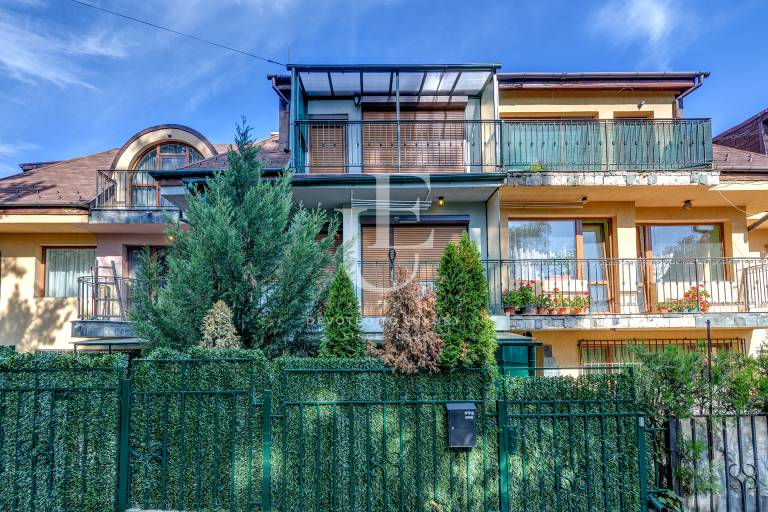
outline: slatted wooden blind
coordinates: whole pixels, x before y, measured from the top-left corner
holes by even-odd
[[[369,316],[377,316],[382,314],[385,296],[391,285],[391,267],[389,261],[389,251],[392,247],[396,252],[395,265],[406,269],[420,282],[429,285],[434,282],[438,263],[448,243],[458,242],[466,229],[465,225],[417,225],[413,226],[394,226],[388,234],[377,242],[376,226],[363,226],[361,238],[362,242],[363,314]]]
[[[411,110],[401,111],[400,146],[401,172],[461,172],[465,170],[465,138],[464,111],[459,109],[453,110]],[[395,171],[397,167],[397,135],[396,112],[389,110],[365,110],[363,114],[364,123],[363,130],[363,162],[366,173],[385,173]]]
[[[317,121],[309,126],[309,164],[311,173],[330,174],[342,173],[346,172],[347,156],[346,142],[347,138],[347,125],[345,121]]]

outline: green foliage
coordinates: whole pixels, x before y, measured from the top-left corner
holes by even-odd
[[[640,455],[637,442],[637,417],[630,413],[635,411],[635,381],[631,371],[617,374],[590,374],[577,377],[536,377],[505,378],[502,385],[507,399],[508,451],[510,504],[524,503],[524,510],[590,510],[641,510],[638,477]]]
[[[444,347],[440,361],[442,366],[447,369],[489,366],[495,365],[494,355],[497,346],[494,321],[489,316],[488,287],[479,251],[465,232],[458,244],[448,244],[439,264],[436,284],[436,294],[437,332],[443,337]]]
[[[294,207],[289,171],[270,179],[262,177],[262,165],[248,127],[238,126],[235,142],[238,149],[228,153],[228,169],[207,180],[205,194],[187,193],[186,227],[176,224],[170,228],[164,285],[159,287],[157,264],[147,260],[141,267],[134,292],[134,305],[130,316],[136,333],[153,347],[162,346],[180,349],[197,344],[200,339],[203,318],[217,300],[231,304],[235,324],[245,346],[262,349],[267,356],[272,357],[287,353],[301,354],[314,352],[318,342],[311,319],[322,304],[329,277],[327,269],[335,260],[330,252],[338,225],[338,219],[331,219],[326,236],[319,236],[328,222],[324,211]]]
[[[361,357],[365,354],[366,344],[361,325],[361,318],[359,305],[353,284],[343,266],[339,266],[328,292],[327,305],[324,312],[323,321],[324,338],[320,346],[320,355],[327,357]]]
[[[126,366],[124,356],[110,355],[95,356],[50,354],[12,354],[5,352],[0,360],[0,386],[3,390],[0,408],[0,510],[31,512],[43,510],[72,510],[97,511],[113,509],[117,472],[117,432],[118,384]]]
[[[498,460],[492,383],[485,372],[470,370],[438,374],[418,373],[410,376],[394,372],[377,359],[329,359],[281,358],[276,361],[275,396],[290,404],[281,409],[285,415],[274,438],[274,451],[285,456],[273,469],[274,505],[281,510],[317,510],[341,512],[402,510],[424,512],[459,510],[483,510],[483,502],[488,504],[487,510],[498,510]],[[445,400],[484,400],[486,417],[478,411],[478,448],[471,450],[450,450],[447,445]],[[480,446],[484,436],[487,443],[485,450]]]
[[[412,374],[419,371],[440,372],[439,360],[443,347],[443,341],[436,331],[435,296],[433,290],[426,290],[413,274],[402,268],[396,270],[394,286],[386,298],[383,325],[383,343],[380,349],[371,347],[370,354],[379,357],[390,367],[401,373]]]
[[[242,341],[234,325],[232,311],[223,300],[219,300],[214,304],[206,315],[203,320],[201,331],[201,339],[200,346],[208,348],[233,349],[242,348]]]
[[[133,364],[131,423],[131,505],[142,510],[249,510],[249,489],[259,497],[262,460],[261,450],[264,388],[269,387],[270,373],[266,359],[260,351],[192,347],[183,353],[167,348],[156,349],[145,359],[135,360]]]

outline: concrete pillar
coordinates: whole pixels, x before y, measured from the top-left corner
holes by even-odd
[[[342,238],[344,253],[344,265],[352,281],[355,285],[358,295],[358,300],[362,300],[361,280],[359,275],[359,267],[358,262],[362,261],[362,254],[360,236],[360,224],[359,217],[363,210],[362,208],[341,208],[340,211],[342,215]]]

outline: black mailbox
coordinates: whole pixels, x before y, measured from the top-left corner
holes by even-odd
[[[474,448],[476,445],[476,436],[477,432],[476,421],[476,408],[474,403],[446,403],[448,419],[449,448]]]

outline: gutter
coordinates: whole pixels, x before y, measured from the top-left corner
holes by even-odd
[[[276,82],[276,76],[272,75],[274,76],[271,76],[271,80],[272,88],[275,92],[286,104],[290,105],[289,101],[286,97],[279,89]]]
[[[677,96],[675,101],[678,109],[681,110],[683,109],[683,99],[703,85],[705,78],[709,76],[709,72],[700,72],[695,79],[695,84],[691,87],[687,89]]]

